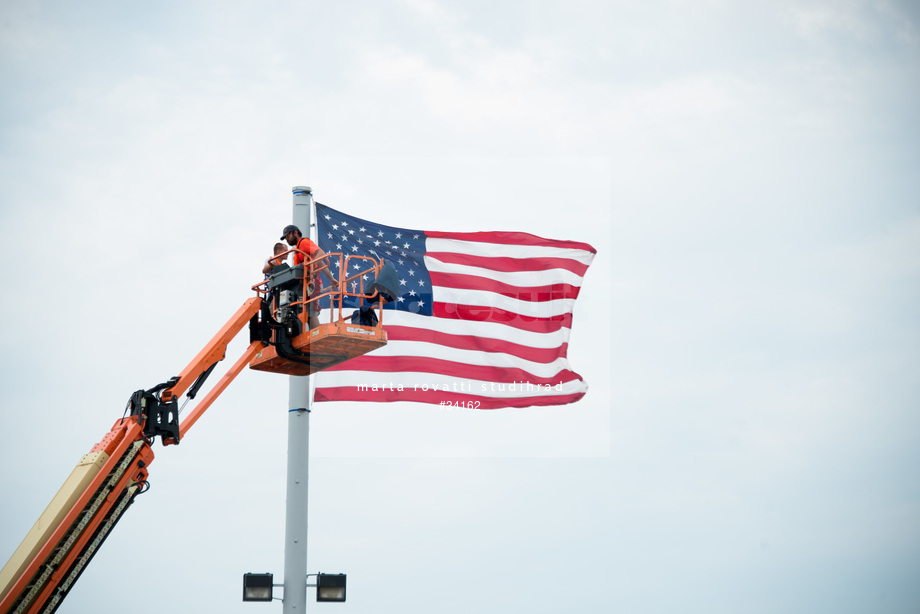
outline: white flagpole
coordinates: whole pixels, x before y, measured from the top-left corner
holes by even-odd
[[[300,614],[306,610],[307,564],[308,477],[309,453],[309,421],[311,409],[310,376],[289,376],[289,406],[285,538],[283,614]],[[304,237],[311,238],[311,226],[313,203],[311,187],[297,186],[293,188],[293,224],[299,228]]]

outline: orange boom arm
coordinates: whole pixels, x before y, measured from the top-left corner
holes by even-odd
[[[387,336],[380,321],[372,325],[346,324],[343,315],[343,297],[376,300],[381,320],[384,288],[376,282],[365,291],[363,276],[372,273],[379,277],[385,264],[367,258],[330,254],[292,268],[286,266],[277,267],[268,280],[253,287],[257,295],[247,300],[179,375],[147,390],[132,393],[123,416],[81,460],[0,573],[0,613],[53,613],[136,496],[147,490],[148,467],[155,457],[151,447],[158,436],[164,445],[175,445],[247,364],[251,369],[304,376],[385,345]],[[178,397],[184,393],[192,400],[219,361],[225,358],[227,346],[249,322],[250,344],[237,361],[179,424]],[[329,269],[328,262],[337,262],[342,272],[357,264],[358,272],[341,278],[323,292],[314,287],[316,273]],[[309,329],[309,314],[319,299],[326,297],[330,299],[330,321]]]

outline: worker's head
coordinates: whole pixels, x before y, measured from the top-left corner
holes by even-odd
[[[302,237],[301,231],[297,226],[293,225],[288,225],[283,229],[283,233],[281,239],[286,241],[290,246],[295,246]]]
[[[284,243],[278,243],[274,244],[273,251],[274,255],[278,255],[285,251],[286,251],[287,247]]]

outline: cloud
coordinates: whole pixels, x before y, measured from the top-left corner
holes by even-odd
[[[569,357],[591,386],[584,403],[512,413],[431,412],[417,406],[317,408],[312,419],[311,565],[350,573],[349,608],[409,611],[609,610],[670,611],[689,605],[703,611],[877,608],[881,594],[907,612],[919,602],[911,566],[917,550],[916,426],[917,301],[916,11],[906,4],[830,3],[421,3],[135,5],[4,4],[2,25],[4,100],[0,268],[5,428],[14,441],[0,452],[6,465],[28,467],[5,478],[2,545],[10,553],[74,464],[120,415],[128,394],[173,376],[247,295],[290,207],[290,187],[311,184],[318,200],[361,216],[410,227],[519,230],[593,243],[599,252],[577,305]],[[133,506],[64,607],[159,610],[162,602],[137,600],[131,585],[110,580],[142,548],[153,582],[170,583],[180,610],[239,609],[239,572],[272,570],[280,575],[287,391],[264,374],[243,374],[177,449],[157,448],[154,489]],[[573,596],[566,583],[546,587],[546,569],[582,567],[590,588]],[[507,579],[483,601],[467,580],[485,565]],[[427,580],[425,597],[408,604],[397,580],[413,573]]]

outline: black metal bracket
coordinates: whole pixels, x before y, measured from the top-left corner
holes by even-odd
[[[132,417],[137,417],[138,423],[143,425],[144,436],[152,439],[160,435],[163,445],[178,444],[180,439],[177,401],[174,397],[172,401],[164,403],[160,400],[156,392],[172,385],[168,382],[148,390],[138,390],[131,395],[127,407]]]
[[[264,345],[271,345],[273,328],[279,327],[281,325],[275,321],[271,314],[271,302],[263,298],[260,307],[260,314],[254,315],[249,324],[250,338],[250,343],[259,341]]]

